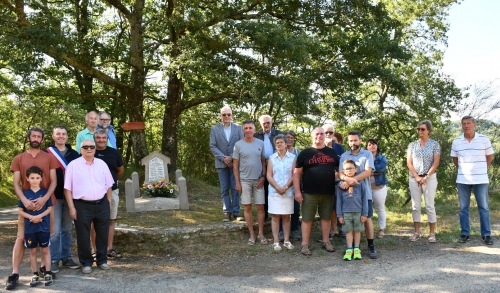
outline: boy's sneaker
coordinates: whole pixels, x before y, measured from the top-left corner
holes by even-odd
[[[45,274],[44,279],[45,286],[49,286],[53,284],[53,279],[51,274],[50,273],[46,273],[48,274]]]
[[[19,279],[19,275],[17,274],[13,274],[8,276],[8,280],[6,281],[5,288],[7,290],[11,290],[15,289],[18,283]]]
[[[483,242],[487,245],[493,245],[493,239],[492,241],[491,236],[482,236],[482,238]]]
[[[372,259],[376,259],[378,258],[378,254],[375,249],[375,246],[373,245],[371,245],[367,248],[369,248],[369,258]]]
[[[469,236],[467,235],[461,235],[459,239],[458,240],[459,243],[464,243],[468,241],[469,240]]]
[[[76,263],[71,259],[73,258],[68,258],[62,261],[62,266],[71,269],[77,269],[81,266],[80,265]]]
[[[347,261],[351,261],[352,259],[353,254],[353,250],[351,249],[347,249],[344,255],[343,259]]]
[[[34,274],[32,277],[30,284],[31,287],[34,287],[38,285],[39,281],[40,278],[38,274]]]
[[[354,260],[360,260],[362,259],[361,250],[359,248],[355,248],[354,250],[353,257]]]
[[[52,260],[51,263],[51,271],[54,273],[58,273],[59,271],[59,261],[57,260]]]

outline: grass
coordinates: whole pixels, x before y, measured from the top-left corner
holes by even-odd
[[[7,179],[9,180],[4,180],[0,182],[0,208],[16,206],[18,202],[18,198],[15,194],[13,189],[13,185],[12,178]]]

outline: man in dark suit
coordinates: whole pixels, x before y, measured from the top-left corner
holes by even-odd
[[[240,194],[236,191],[235,186],[236,185],[233,170],[233,162],[232,156],[235,143],[243,138],[243,134],[242,127],[231,122],[232,120],[232,112],[230,106],[225,106],[221,108],[220,115],[222,123],[212,126],[210,134],[210,148],[215,157],[215,167],[217,168],[221,189],[224,216],[223,221],[230,221],[232,216],[239,221],[243,219],[240,216]],[[231,198],[229,195],[229,189],[231,189]]]
[[[254,134],[254,137],[264,141],[264,149],[266,164],[269,157],[275,152],[274,137],[282,132],[272,128],[272,120],[271,116],[267,115],[263,115],[259,117],[259,121],[261,125],[262,129]],[[268,220],[268,189],[269,183],[266,178],[264,183],[265,197],[265,219]]]

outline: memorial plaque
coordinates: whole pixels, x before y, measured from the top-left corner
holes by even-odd
[[[156,151],[155,151],[150,154],[141,160],[141,164],[145,166],[145,178],[144,179],[146,183],[160,179],[164,178],[169,182],[168,168],[167,164],[170,164],[170,158]]]
[[[165,176],[164,161],[157,157],[153,158],[149,161],[149,167],[148,182],[165,178]]]

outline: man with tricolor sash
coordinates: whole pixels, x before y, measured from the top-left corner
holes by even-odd
[[[73,220],[69,214],[69,209],[64,194],[64,177],[66,168],[69,163],[80,156],[76,151],[71,148],[71,145],[66,143],[68,138],[66,126],[58,126],[53,129],[52,137],[55,144],[45,150],[56,158],[60,168],[56,169],[57,183],[54,193],[57,202],[54,206],[54,231],[51,235],[50,241],[51,261],[52,259],[51,268],[52,272],[57,273],[59,270],[59,264],[62,260],[62,266],[71,269],[77,269],[81,266],[74,262],[71,257],[72,233],[72,228]]]

